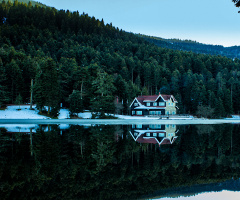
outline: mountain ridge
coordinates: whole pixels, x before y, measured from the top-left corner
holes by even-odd
[[[172,39],[167,39],[159,37],[153,36],[149,36],[141,34],[137,34],[138,36],[143,38],[149,42],[154,44],[160,47],[167,48],[175,50],[187,51],[191,51],[195,53],[205,54],[216,55],[225,56],[229,58],[239,58],[240,60],[240,46],[237,46],[225,47],[221,45],[218,45],[206,44],[195,41],[190,40]]]
[[[35,5],[42,7],[49,7],[47,6],[46,5],[41,3],[37,1],[29,0],[17,0],[19,3],[24,3],[29,4],[27,3],[31,2],[33,6],[37,6]],[[4,1],[7,3],[8,1],[12,3],[14,3],[14,1],[17,1],[15,0],[0,0],[0,4],[1,3]]]
[[[240,59],[240,46],[237,46],[225,47],[221,45],[216,45],[200,43],[201,42],[194,41],[187,39],[183,40],[175,38],[167,39],[161,37],[153,36],[149,36],[142,34],[134,34],[143,38],[149,42],[154,44],[160,47],[171,49],[173,50],[188,51],[196,53],[203,54],[216,55],[225,56],[229,58],[236,58]],[[18,0],[18,2],[20,2],[28,4],[28,2],[31,2],[33,6],[38,5],[36,6],[45,7],[51,7],[37,1],[29,0]],[[8,0],[13,3],[16,0]],[[5,0],[0,0],[0,3],[4,1]]]

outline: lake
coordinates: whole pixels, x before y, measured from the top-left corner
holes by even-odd
[[[240,144],[240,124],[191,125],[187,124],[138,124],[128,125],[101,125],[95,124],[83,125],[38,125],[34,124],[28,125],[21,124],[15,125],[0,125],[0,193],[1,199],[79,199],[153,199],[194,199],[240,199]]]

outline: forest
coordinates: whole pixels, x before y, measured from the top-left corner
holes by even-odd
[[[37,106],[40,112],[44,112],[45,106],[48,106],[48,114],[56,117],[61,104],[73,113],[89,110],[93,112],[129,114],[129,106],[134,98],[139,95],[172,94],[178,101],[179,113],[190,114],[211,117],[223,117],[240,112],[240,106],[238,99],[240,92],[240,60],[224,57],[163,48],[156,45],[135,34],[126,32],[110,24],[105,24],[104,20],[89,16],[85,13],[71,12],[67,10],[58,10],[53,8],[23,3],[2,1],[0,5],[0,105],[2,107],[8,104],[30,103],[30,92],[33,91],[33,101]],[[206,115],[205,109],[209,110]],[[30,85],[33,79],[33,86]]]
[[[240,46],[236,46],[226,47],[219,45],[204,44],[194,41],[189,40],[171,39],[166,39],[158,37],[148,36],[139,34],[140,37],[142,37],[148,41],[157,45],[158,46],[175,50],[187,51],[191,51],[197,53],[215,55],[225,56],[233,59],[236,58],[240,59]]]

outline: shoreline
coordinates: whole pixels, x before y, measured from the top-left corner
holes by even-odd
[[[141,124],[180,124],[178,125],[184,124],[182,125],[191,124],[213,124],[234,123],[239,123],[240,125],[240,119],[188,119],[0,119],[0,123],[1,125],[8,124],[76,124],[81,125],[88,124],[111,125],[120,125]]]

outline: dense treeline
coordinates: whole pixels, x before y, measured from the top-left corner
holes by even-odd
[[[42,7],[46,7],[46,5],[36,1],[30,0],[19,0],[18,2],[24,3],[28,4],[30,2],[31,5],[35,6],[36,5]],[[0,3],[4,2],[3,1],[7,2],[8,1],[12,3],[14,3],[15,0],[0,0]]]
[[[142,37],[148,41],[155,44],[156,45],[165,48],[174,49],[172,50],[191,51],[197,53],[215,55],[225,56],[229,58],[240,58],[240,46],[225,47],[220,45],[203,44],[198,42],[189,40],[171,39],[166,39],[157,37],[142,35],[141,34],[138,36]]]
[[[89,127],[77,126],[71,126],[69,130],[63,130],[61,134],[58,126],[40,127],[36,133],[7,133],[1,129],[0,136],[1,145],[0,154],[0,175],[1,185],[0,189],[1,199],[34,199],[137,199],[141,196],[166,189],[173,190],[177,187],[188,187],[201,184],[217,183],[232,179],[239,179],[240,175],[239,170],[240,161],[239,156],[240,151],[239,142],[240,138],[238,125],[218,125],[180,126],[179,136],[173,145],[165,145],[159,146],[151,144],[140,144],[135,142],[129,134],[129,126],[93,126]]]
[[[220,117],[239,112],[238,97],[240,93],[239,69],[240,63],[238,59],[233,60],[225,57],[205,55],[166,49],[158,47],[133,34],[125,32],[114,27],[110,24],[105,24],[103,20],[99,20],[84,13],[72,12],[46,7],[33,6],[17,2],[12,3],[3,1],[0,5],[0,92],[1,96],[0,105],[10,103],[25,103],[30,101],[31,79],[34,79],[34,101],[42,111],[44,106],[48,106],[50,114],[56,115],[60,103],[69,108],[72,102],[77,106],[72,107],[72,113],[87,109],[94,111],[127,113],[129,105],[135,96],[142,94],[150,94],[166,93],[173,94],[179,102],[180,113],[187,113],[204,115],[204,108],[212,109],[211,116]],[[123,105],[119,105],[116,100],[117,96]]]

